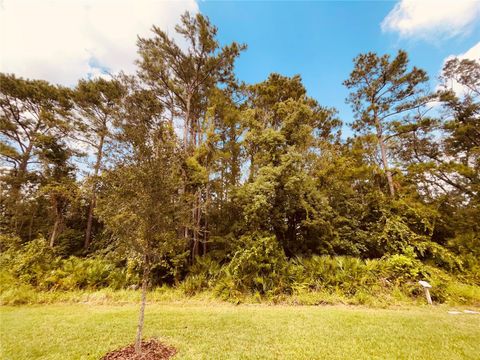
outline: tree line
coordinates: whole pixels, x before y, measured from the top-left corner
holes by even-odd
[[[137,73],[79,80],[75,87],[63,87],[40,80],[27,80],[12,74],[0,74],[1,233],[3,249],[28,243],[41,237],[62,257],[121,252],[123,257],[136,256],[143,265],[144,277],[172,283],[182,281],[198,258],[208,257],[227,264],[240,252],[268,240],[289,258],[317,255],[343,255],[372,259],[397,254],[413,254],[416,258],[450,269],[473,266],[480,252],[479,220],[480,216],[480,61],[454,58],[446,62],[436,90],[429,89],[427,72],[411,65],[405,51],[393,55],[361,54],[354,59],[350,77],[344,81],[355,116],[348,139],[341,135],[343,123],[335,109],[320,104],[307,94],[300,75],[289,77],[274,73],[258,84],[245,84],[235,77],[235,61],[247,47],[234,42],[223,46],[217,41],[217,30],[204,15],[184,14],[176,30],[185,43],[181,46],[164,31],[154,26],[150,37],[138,38]],[[452,83],[462,91],[453,92]]]

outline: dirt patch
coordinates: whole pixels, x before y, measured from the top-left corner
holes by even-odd
[[[116,350],[110,352],[105,355],[101,360],[162,360],[169,359],[176,354],[176,349],[170,346],[161,343],[154,339],[150,339],[152,340],[142,341],[142,354],[138,355],[135,353],[134,344],[129,345],[126,347]]]

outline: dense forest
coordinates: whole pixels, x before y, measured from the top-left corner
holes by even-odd
[[[433,300],[444,301],[454,294],[445,285],[455,283],[457,294],[480,283],[480,61],[453,58],[446,62],[436,88],[431,90],[428,73],[410,64],[406,51],[392,55],[360,54],[353,60],[351,74],[344,82],[355,117],[353,123],[345,123],[328,104],[320,104],[308,95],[300,76],[289,77],[274,73],[258,84],[245,84],[235,76],[235,61],[248,46],[236,43],[221,46],[216,38],[217,30],[205,16],[184,14],[175,31],[184,38],[179,45],[163,30],[154,26],[150,37],[138,38],[137,72],[79,80],[75,87],[63,87],[40,80],[25,79],[12,74],[0,74],[0,149],[1,163],[0,238],[2,277],[12,284],[46,290],[143,287],[168,285],[181,288],[188,296],[209,288],[224,299],[239,299],[243,293],[266,297],[283,296],[301,291],[339,291],[352,298],[397,289],[408,296],[422,295],[416,281],[426,279],[434,285]]]

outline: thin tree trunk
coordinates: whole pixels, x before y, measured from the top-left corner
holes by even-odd
[[[198,216],[198,209],[199,205],[198,198],[198,189],[197,192],[194,197],[194,205],[192,211],[192,217],[193,229],[192,233],[193,237],[192,258],[192,263],[194,262],[196,257],[198,256],[199,246],[198,242],[199,240],[198,235],[199,231]]]
[[[201,220],[202,208],[201,189],[199,189],[197,197],[197,202],[196,219],[197,239],[197,251],[196,256],[198,256],[200,252],[199,248],[201,239],[200,240],[201,232]]]
[[[93,215],[94,209],[96,205],[96,192],[97,178],[99,174],[103,153],[104,135],[102,135],[99,141],[96,162],[94,168],[94,174],[92,194],[91,196],[87,220],[87,224],[85,238],[84,247],[85,251],[90,245],[91,236],[93,220]]]
[[[183,138],[184,148],[185,160],[188,156],[188,144],[189,146],[188,136],[190,123],[191,101],[191,95],[187,96],[186,110],[184,123],[183,134]],[[189,234],[188,225],[185,225],[183,231],[184,238],[189,247],[190,245],[188,240],[189,238]],[[186,183],[186,174],[184,174],[183,189],[183,194],[187,194]]]
[[[138,322],[137,329],[135,345],[135,353],[140,355],[142,350],[141,348],[143,328],[144,326],[144,318],[146,302],[147,291],[149,267],[146,260],[145,260],[142,279],[142,287],[141,302]]]
[[[52,233],[50,238],[50,242],[49,244],[52,249],[54,247],[55,241],[57,237],[61,221],[58,215],[55,221]]]
[[[208,182],[206,189],[206,197],[204,215],[205,219],[204,223],[203,242],[203,256],[206,256],[207,252],[208,229],[208,207],[210,202],[209,201],[210,193],[209,184]]]
[[[36,213],[36,207],[34,207],[34,210],[31,215],[30,220],[29,226],[28,239],[30,241],[32,237],[33,226],[34,218],[34,217]]]
[[[84,245],[84,249],[87,250],[90,245],[91,235],[93,220],[93,212],[94,208],[96,205],[96,196],[95,191],[94,191],[90,200],[87,221],[86,233],[85,238]]]
[[[383,131],[381,125],[377,119],[376,121],[377,135],[379,143],[381,154],[382,161],[385,173],[386,173],[387,180],[391,197],[395,197],[395,189],[394,187],[392,174],[390,170],[388,165],[387,154],[387,148],[383,135]]]
[[[184,132],[183,137],[185,151],[187,151],[187,150],[189,143],[188,138],[189,128],[191,125],[190,115],[191,109],[191,95],[190,93],[187,97],[186,106],[186,110],[184,128]]]
[[[23,158],[19,166],[15,181],[13,187],[13,192],[14,200],[17,201],[19,197],[22,184],[24,180],[27,171],[28,161],[30,157],[30,151],[31,153],[32,146],[30,145],[26,152],[23,156]]]
[[[18,232],[20,228],[19,223],[19,218],[21,214],[21,189],[27,173],[28,162],[30,158],[33,147],[33,142],[30,142],[22,157],[22,160],[19,165],[18,171],[16,174],[12,189],[11,197],[14,209],[13,218],[11,224],[14,229]]]

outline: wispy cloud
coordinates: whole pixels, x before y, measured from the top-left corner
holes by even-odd
[[[397,32],[403,37],[420,38],[428,40],[433,40],[441,38],[446,38],[468,33],[472,27],[480,17],[480,1],[476,0],[400,0],[394,7],[381,23],[381,27],[384,32]]]
[[[154,24],[170,31],[173,36],[173,27],[179,20],[181,14],[187,10],[193,13],[199,12],[196,0],[174,1],[136,0],[4,0],[0,5],[0,72],[11,72],[24,77],[45,79],[57,83],[68,85],[74,84],[78,78],[102,74],[106,71],[114,73],[120,70],[133,71],[136,54],[136,43],[137,35],[148,36],[150,27]]]

